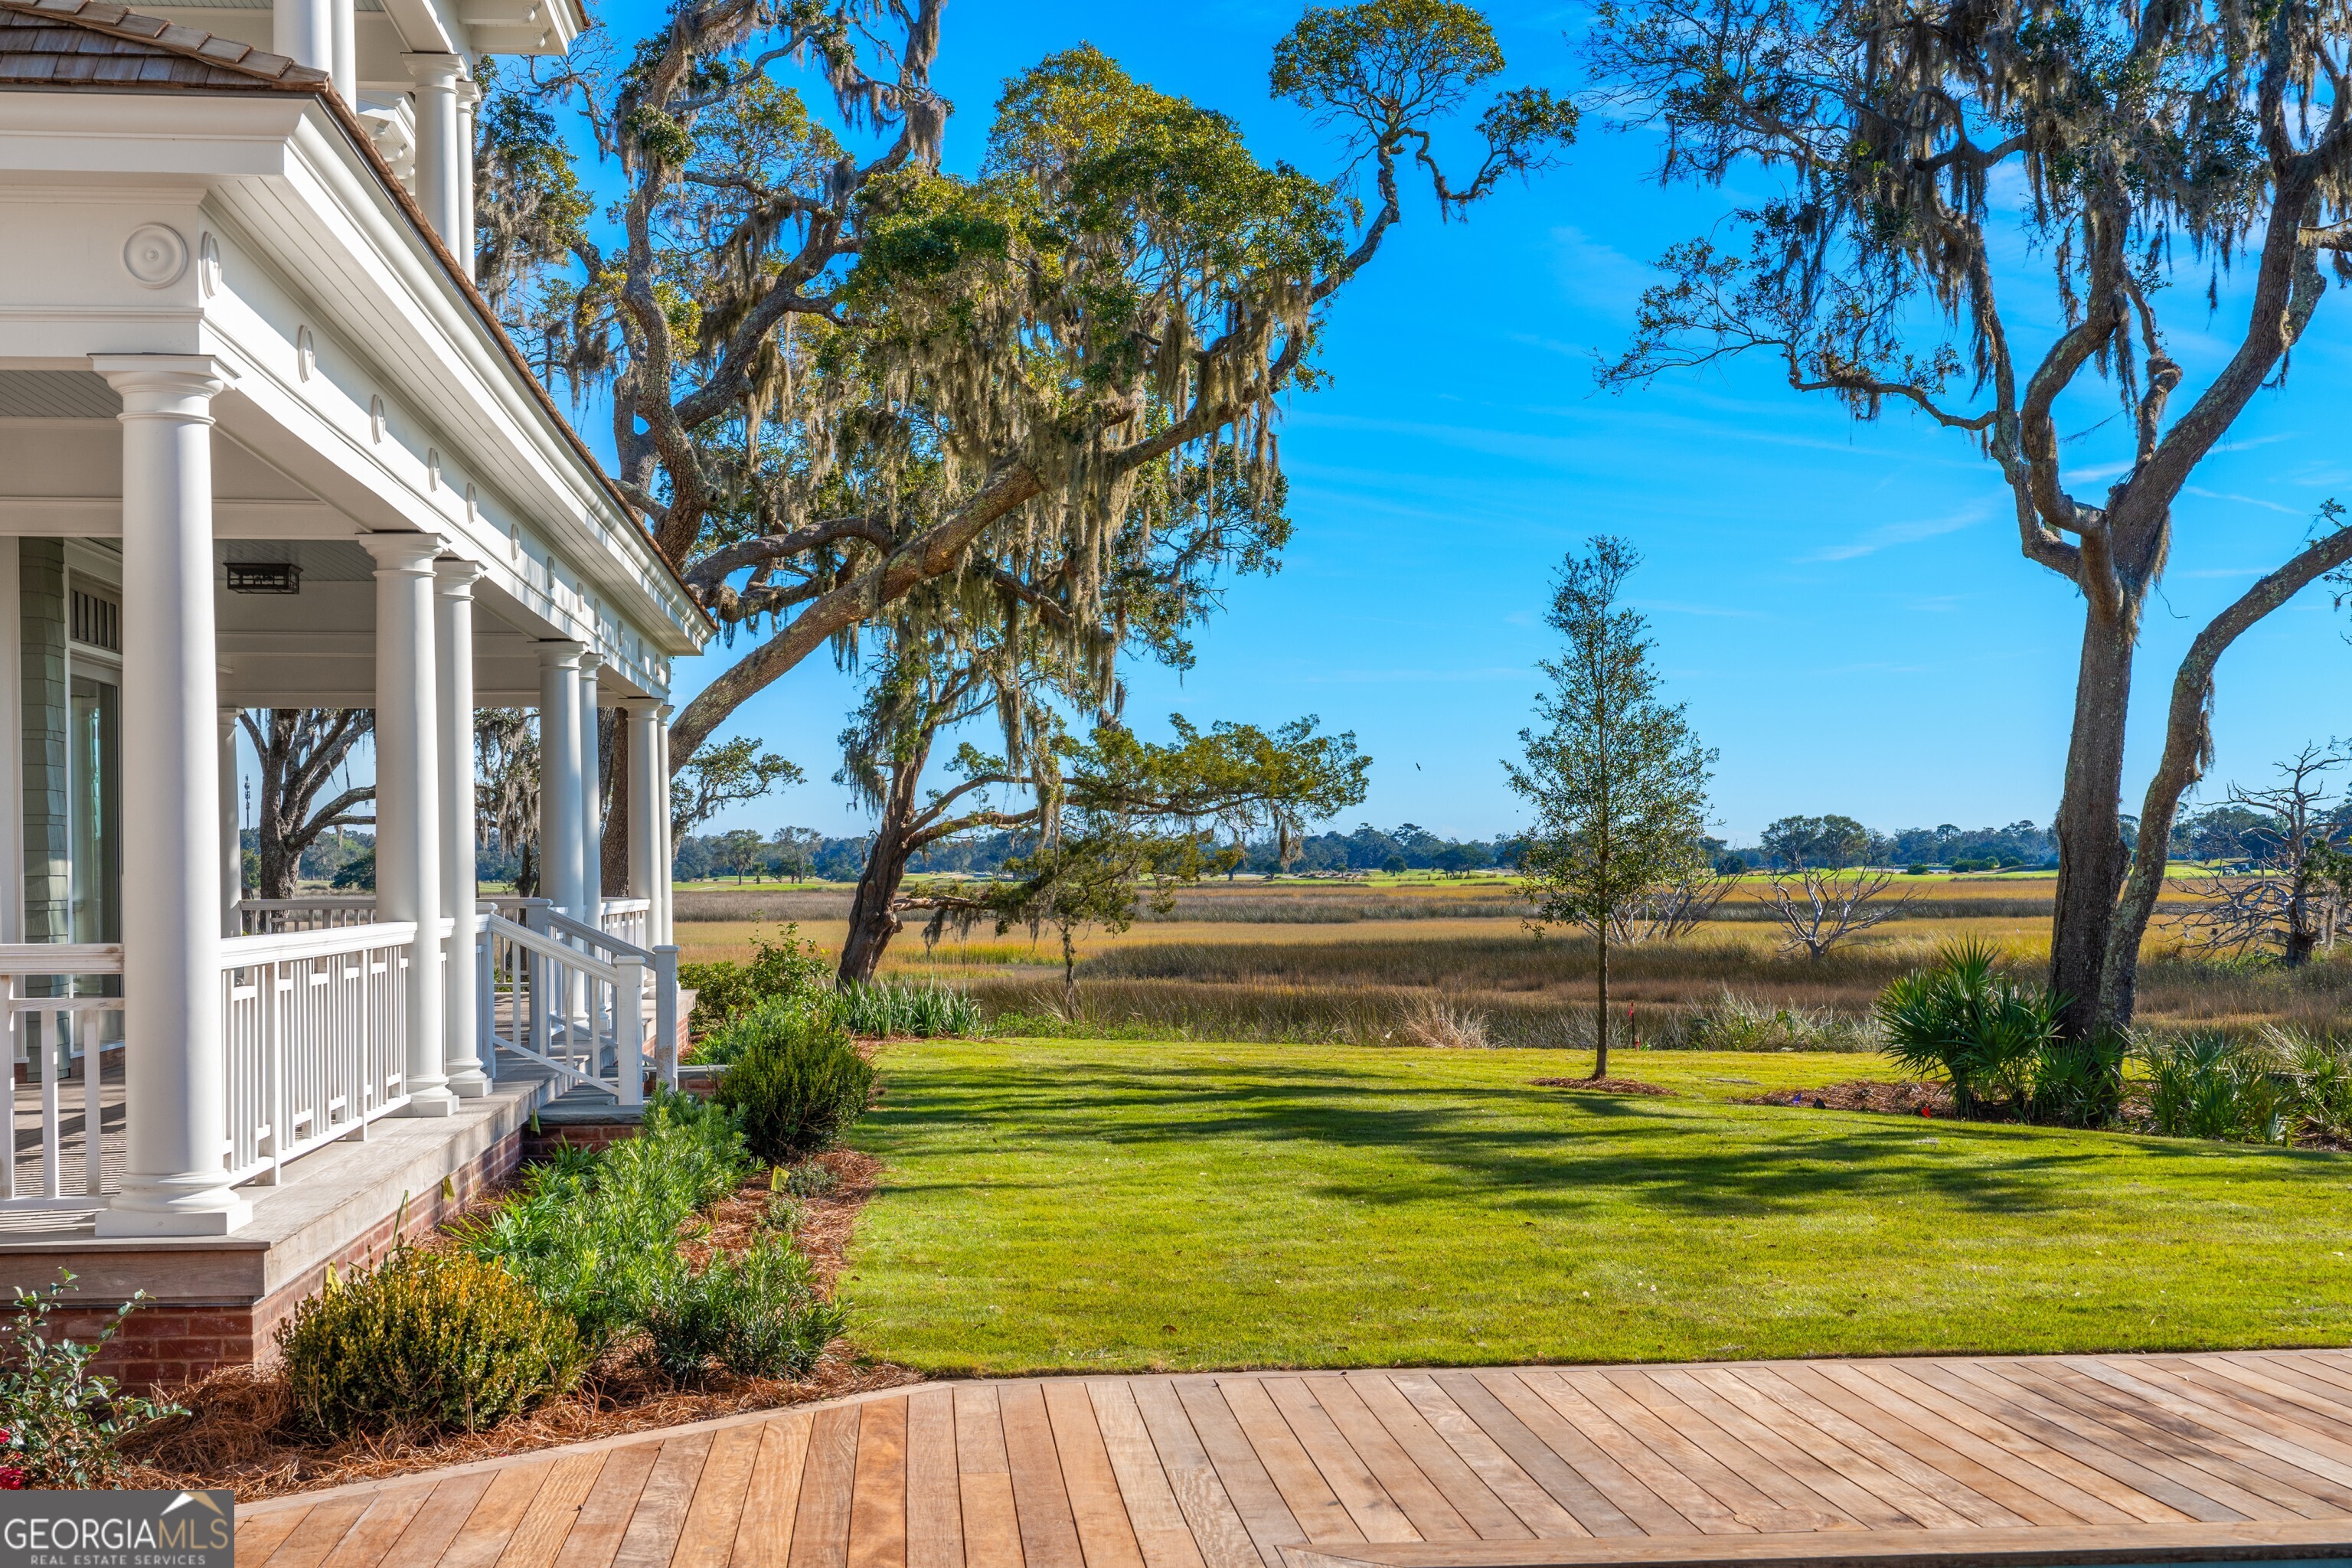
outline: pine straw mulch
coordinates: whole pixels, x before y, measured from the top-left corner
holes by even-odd
[[[866,1361],[841,1342],[828,1349],[810,1377],[799,1380],[740,1378],[719,1373],[685,1386],[640,1363],[636,1343],[624,1342],[601,1357],[572,1394],[484,1432],[428,1435],[385,1434],[330,1444],[307,1439],[294,1428],[287,1388],[268,1369],[229,1367],[171,1394],[191,1415],[157,1424],[133,1437],[121,1485],[150,1489],[229,1488],[241,1502],[352,1483],[865,1392],[915,1381],[917,1374],[896,1364]],[[795,1236],[829,1294],[859,1214],[874,1191],[881,1162],[856,1151],[838,1150],[814,1158],[839,1179],[832,1192],[799,1200],[804,1218]],[[685,1242],[682,1251],[698,1268],[715,1251],[746,1251],[761,1237],[771,1194],[764,1172],[706,1213],[709,1230]]]
[[[1916,1081],[1889,1082],[1855,1079],[1820,1089],[1780,1089],[1740,1099],[1737,1103],[1900,1114],[1930,1119],[1956,1119],[1958,1111],[1947,1086]]]
[[[1675,1097],[1677,1091],[1664,1087],[1632,1079],[1613,1077],[1584,1078],[1544,1078],[1529,1081],[1533,1086],[1575,1089],[1616,1094],[1663,1097]]]

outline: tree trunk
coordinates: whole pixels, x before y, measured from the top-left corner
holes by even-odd
[[[2064,1038],[2087,1038],[2097,1031],[2109,935],[2129,862],[2119,823],[2124,750],[2137,619],[2128,610],[2114,621],[2086,608],[2067,771],[2056,824],[2059,858],[2050,967],[2050,986],[2065,999],[2059,1019]]]
[[[1609,966],[1609,942],[1605,919],[1597,929],[1597,953],[1596,1055],[1592,1079],[1598,1080],[1607,1077],[1610,1020],[1608,992]]]
[[[911,765],[894,766],[889,789],[854,897],[838,973],[842,982],[871,982],[889,942],[904,926],[892,906],[915,848],[911,831],[921,770],[919,758]]]

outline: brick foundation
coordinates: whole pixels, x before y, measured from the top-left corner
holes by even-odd
[[[328,1268],[343,1270],[373,1261],[389,1247],[399,1230],[413,1237],[429,1233],[478,1194],[510,1177],[523,1156],[525,1134],[518,1129],[451,1173],[448,1186],[411,1196],[404,1226],[398,1215],[391,1215],[297,1279],[258,1300],[247,1303],[177,1301],[161,1294],[129,1317],[100,1359],[99,1370],[135,1388],[171,1387],[226,1366],[268,1362],[275,1358],[275,1331],[300,1304],[323,1288]],[[77,1339],[93,1337],[114,1315],[110,1305],[76,1306],[51,1313],[53,1329]]]

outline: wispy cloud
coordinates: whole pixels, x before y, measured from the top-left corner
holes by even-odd
[[[1847,542],[1822,547],[1798,558],[1810,563],[1841,562],[1864,557],[1893,547],[1917,542],[1969,527],[1983,520],[1986,509],[1978,505],[1946,516],[1883,524]]]
[[[2184,493],[2201,498],[2249,505],[2301,518],[2307,515],[2306,510],[2289,506],[2263,499],[2231,493],[2212,491],[2200,487],[2184,487]]]

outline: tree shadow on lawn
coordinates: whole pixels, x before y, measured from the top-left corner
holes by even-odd
[[[1507,1195],[1515,1211],[1569,1215],[1623,1198],[1698,1214],[1751,1215],[1861,1205],[1882,1197],[1925,1194],[1983,1213],[2049,1215],[2076,1208],[2117,1180],[2168,1185],[2221,1174],[2221,1167],[2187,1168],[2189,1161],[2270,1156],[2261,1173],[2266,1179],[2340,1186],[2346,1171],[2339,1160],[2280,1158],[2284,1152],[2186,1145],[2177,1150],[2114,1135],[1954,1122],[1873,1124],[1860,1113],[1733,1107],[1631,1098],[1541,1099],[1517,1086],[1426,1084],[1342,1067],[1251,1063],[1244,1082],[1187,1068],[1129,1065],[1077,1082],[1019,1069],[956,1069],[951,1080],[906,1079],[873,1119],[889,1137],[956,1142],[973,1128],[1019,1121],[1021,1142],[1066,1145],[1311,1144],[1357,1157],[1393,1155],[1371,1181],[1340,1169],[1310,1177],[1318,1194],[1391,1206]],[[991,1184],[916,1183],[928,1187],[1051,1188],[1059,1183],[1025,1181],[1015,1167]],[[2116,1162],[2154,1162],[2157,1170],[2113,1171]]]

